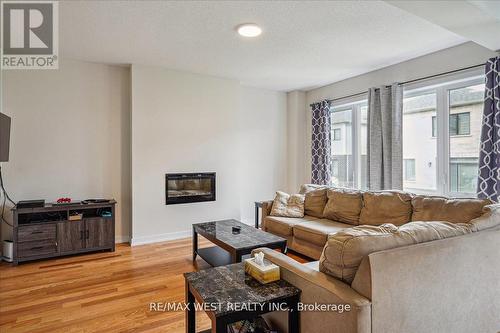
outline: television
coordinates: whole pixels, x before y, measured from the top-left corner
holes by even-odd
[[[9,148],[10,136],[11,118],[8,116],[4,114],[0,113],[0,162],[7,162],[9,159]]]

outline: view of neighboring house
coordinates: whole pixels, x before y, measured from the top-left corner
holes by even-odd
[[[406,92],[403,104],[403,173],[404,189],[417,193],[437,193],[438,180],[437,159],[438,122],[436,108],[439,92],[434,88]],[[472,196],[476,190],[481,121],[485,85],[481,83],[453,89],[440,90],[445,102],[449,99],[449,130],[448,135],[449,151],[448,171],[449,187],[446,191],[456,196]],[[332,128],[331,132],[332,148],[332,184],[339,186],[366,189],[367,100],[364,98],[354,103],[332,107]]]

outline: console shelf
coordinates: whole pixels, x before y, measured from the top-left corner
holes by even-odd
[[[48,203],[45,207],[13,209],[13,264],[28,261],[101,250],[115,250],[115,200],[106,203],[86,204],[53,205]],[[78,213],[82,219],[74,220],[69,220],[70,216]]]

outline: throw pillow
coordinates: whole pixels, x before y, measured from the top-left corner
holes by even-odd
[[[278,191],[273,202],[270,215],[272,216],[293,217],[304,217],[304,209],[305,195],[301,194],[295,194],[291,195],[284,192]]]

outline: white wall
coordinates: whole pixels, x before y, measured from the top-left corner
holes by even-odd
[[[311,116],[309,104],[323,100],[342,97],[361,92],[366,91],[371,87],[389,84],[395,82],[402,82],[454,70],[476,65],[483,63],[490,57],[496,56],[495,52],[471,42],[463,44],[390,66],[381,69],[315,89],[307,92],[305,109],[307,127],[306,132],[305,149],[306,153],[305,164],[305,176],[310,181],[311,167]]]
[[[240,87],[239,129],[238,134],[240,141],[239,153],[240,153],[239,175],[241,179],[240,188],[240,200],[241,220],[247,223],[254,223],[254,202],[272,199],[276,190],[286,190],[287,172],[287,109],[286,94],[268,90],[246,87]]]
[[[305,177],[305,169],[304,156],[306,156],[306,145],[307,141],[306,137],[307,127],[306,108],[305,106],[306,96],[305,92],[298,91],[294,91],[287,94],[287,138],[288,143],[287,147],[288,159],[288,164],[287,191],[291,193],[296,193],[302,184],[310,182],[310,177]]]
[[[5,185],[14,201],[30,199],[45,199],[49,202],[61,197],[70,197],[74,199],[82,199],[98,197],[115,198],[118,202],[116,218],[116,233],[118,241],[127,241],[130,234],[131,191],[130,186],[130,73],[129,68],[77,61],[63,60],[58,70],[15,70],[3,72],[3,89],[2,112],[12,117],[11,144],[10,160],[2,165]],[[3,225],[3,237],[10,237],[10,230]]]
[[[248,223],[253,219],[253,201],[271,198],[275,190],[285,186],[286,174],[286,94],[243,87],[236,81],[153,67],[132,65],[132,160],[133,222],[132,231],[133,245],[182,237],[191,234],[191,223],[228,218],[244,218]],[[217,200],[212,202],[165,206],[165,173],[212,171],[217,172]]]

